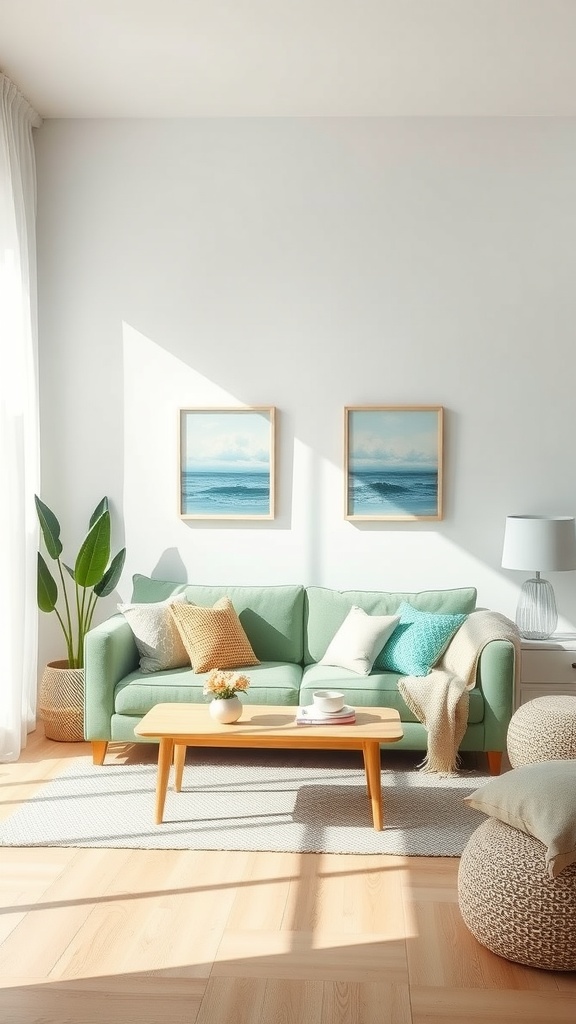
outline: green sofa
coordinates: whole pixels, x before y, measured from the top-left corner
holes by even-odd
[[[312,703],[313,690],[327,687],[341,689],[350,705],[394,707],[399,710],[405,736],[394,747],[426,751],[427,729],[411,714],[398,689],[398,675],[378,669],[378,657],[369,676],[361,676],[345,669],[318,664],[353,604],[373,615],[393,615],[404,600],[421,611],[440,613],[469,613],[475,609],[476,589],[464,588],[413,593],[348,591],[301,585],[259,586],[202,586],[160,581],[136,574],[133,579],[132,603],[160,602],[175,594],[185,594],[187,601],[209,607],[226,594],[231,600],[260,664],[247,669],[252,685],[242,697],[244,703],[294,706]],[[140,672],[139,655],[130,625],[120,612],[92,629],[85,640],[85,738],[93,743],[94,763],[103,763],[108,742],[138,742],[133,730],[146,712],[159,702],[204,702],[203,689],[205,674],[195,674],[190,667],[147,673]],[[513,707],[515,651],[509,640],[494,640],[486,644],[479,659],[476,683],[470,694],[468,725],[460,750],[487,752],[492,772],[498,772]]]

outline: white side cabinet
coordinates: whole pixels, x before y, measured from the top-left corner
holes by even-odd
[[[521,667],[517,685],[515,708],[536,697],[548,695],[569,695],[576,696],[576,634],[556,634],[545,640],[531,640],[523,639],[521,643]]]

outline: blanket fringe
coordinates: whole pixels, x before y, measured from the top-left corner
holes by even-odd
[[[420,771],[426,773],[433,773],[443,777],[451,777],[459,775],[459,771],[462,761],[460,754],[458,752],[452,764],[448,767],[443,763],[431,758],[427,752],[424,758],[416,767]]]

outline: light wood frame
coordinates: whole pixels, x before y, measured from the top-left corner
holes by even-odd
[[[443,513],[443,406],[345,406],[344,449],[345,498],[344,518],[350,521],[391,521],[442,520]]]
[[[274,406],[206,407],[180,409],[179,414],[179,516],[185,520],[272,520],[275,515],[275,484],[276,410]]]

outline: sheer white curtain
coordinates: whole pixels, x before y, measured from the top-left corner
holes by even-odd
[[[35,726],[37,681],[37,632],[36,571],[37,534],[34,494],[39,488],[39,446],[37,360],[35,219],[36,211],[36,177],[32,130],[41,124],[40,118],[12,82],[0,72],[0,526],[0,581],[2,610],[0,616],[0,762],[17,761],[29,731]]]

